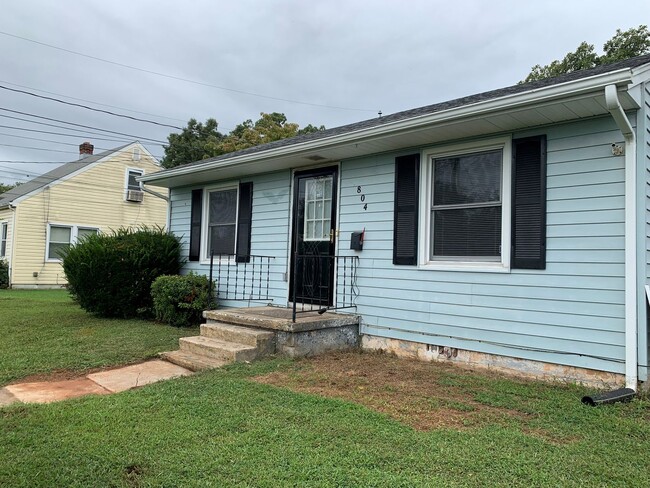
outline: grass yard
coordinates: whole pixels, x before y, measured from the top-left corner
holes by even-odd
[[[650,402],[646,399],[598,408],[583,406],[579,398],[586,391],[578,387],[529,382],[437,364],[412,362],[384,355],[348,353],[295,361],[279,359],[230,367],[152,385],[115,395],[91,397],[46,405],[12,405],[0,411],[0,486],[24,487],[187,486],[331,487],[366,486],[404,487],[421,486],[650,486]]]
[[[435,363],[423,363],[370,353],[344,353],[294,361],[279,359],[243,364],[168,381],[112,395],[88,397],[53,404],[39,405],[14,404],[0,409],[0,486],[22,487],[191,486],[327,487],[500,486],[650,486],[650,401],[646,395],[631,402],[594,408],[581,405],[580,398],[587,390],[579,387],[532,382]],[[180,335],[196,333],[146,322],[96,319],[84,313],[61,291],[0,291],[0,384],[25,377],[58,378],[99,367],[137,361],[174,346]]]
[[[0,386],[12,381],[57,372],[62,376],[77,375],[88,370],[115,365],[136,362],[155,356],[157,352],[178,348],[178,338],[185,335],[198,335],[197,329],[180,329],[141,320],[102,319],[86,313],[73,302],[65,290],[0,290],[0,382]]]

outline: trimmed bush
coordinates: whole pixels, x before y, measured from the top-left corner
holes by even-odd
[[[178,327],[198,325],[202,319],[202,312],[210,307],[210,283],[207,277],[190,273],[189,275],[161,276],[154,281],[151,287],[154,315],[156,320]]]
[[[0,259],[0,289],[4,289],[9,287],[9,265],[7,261]]]
[[[105,317],[118,317],[125,318],[151,315],[152,306],[151,285],[158,276],[178,273],[182,264],[180,257],[180,242],[176,237],[161,228],[150,228],[144,227],[137,230],[121,229],[105,234],[88,235],[77,244],[62,252],[64,271],[67,279],[70,293],[84,310]]]

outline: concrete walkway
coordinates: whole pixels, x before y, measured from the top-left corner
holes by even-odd
[[[104,395],[123,391],[159,381],[193,374],[191,370],[160,360],[151,360],[143,363],[91,374],[85,377],[70,380],[13,384],[0,389],[0,407],[18,402],[31,403],[49,403],[92,394],[99,395]]]

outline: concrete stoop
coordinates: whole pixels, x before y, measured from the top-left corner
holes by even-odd
[[[351,349],[359,346],[358,316],[345,314],[324,313],[320,315],[316,312],[300,314],[294,324],[291,310],[277,307],[255,307],[204,311],[207,324],[200,325],[200,336],[186,337],[179,340],[180,350],[160,353],[161,358],[173,363],[195,371],[220,367],[231,362],[248,361],[275,354],[297,357],[314,355],[329,351]]]

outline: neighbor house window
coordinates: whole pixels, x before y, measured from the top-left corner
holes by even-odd
[[[144,194],[141,183],[137,181],[137,178],[144,175],[144,171],[140,169],[128,168],[126,172],[125,181],[125,189],[124,193],[125,197],[125,201],[130,202],[139,203],[143,202]]]
[[[61,252],[68,249],[71,245],[76,243],[81,239],[86,236],[99,233],[97,228],[72,225],[60,225],[50,224],[48,231],[47,254],[46,258],[50,261],[61,261]]]
[[[141,184],[135,179],[144,175],[144,170],[134,169],[129,169],[127,172],[127,190],[133,190],[137,191],[141,190]]]
[[[8,222],[0,223],[0,258],[6,257],[7,240],[8,232]]]
[[[235,250],[237,227],[238,193],[238,187],[233,188],[226,188],[207,191],[207,214],[206,239],[207,245],[205,248],[207,253],[206,258],[209,258],[210,253],[233,255],[235,254]]]

